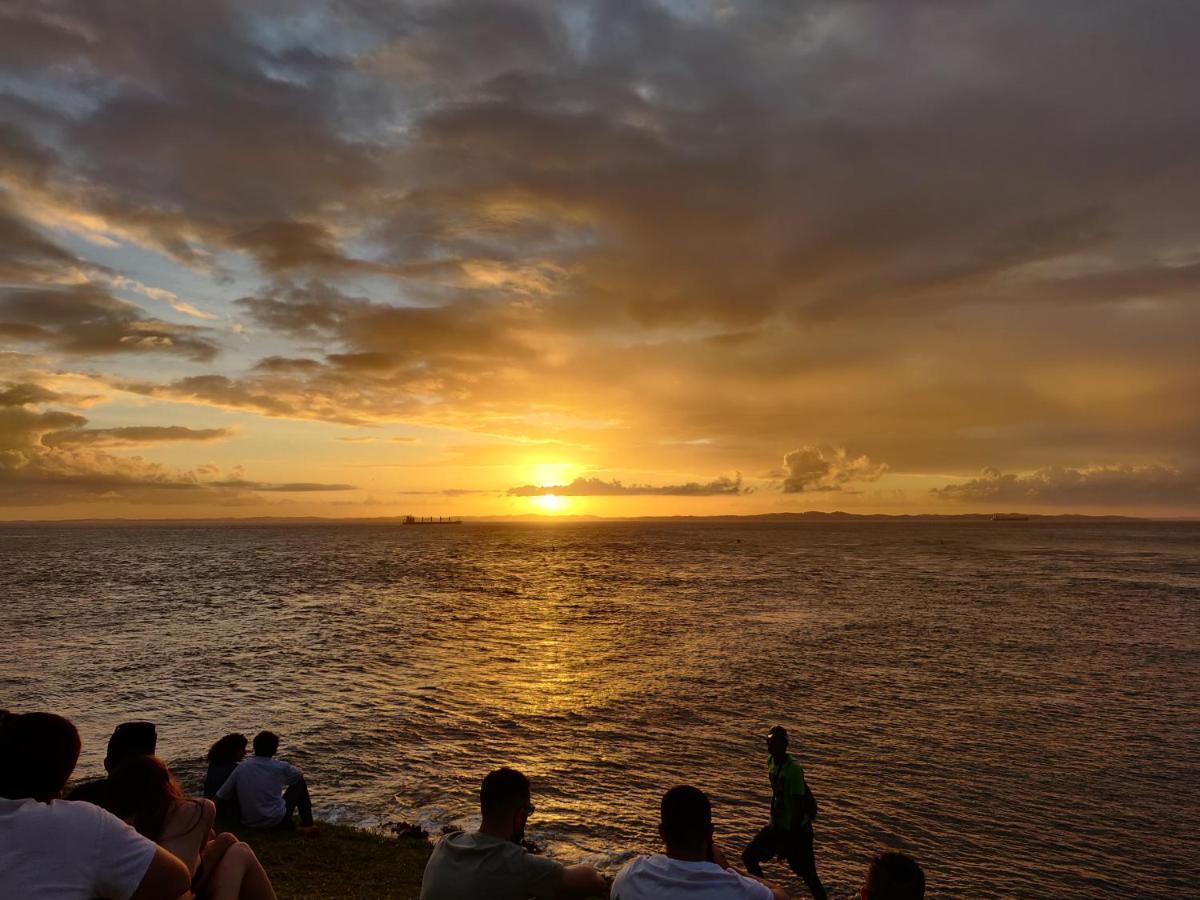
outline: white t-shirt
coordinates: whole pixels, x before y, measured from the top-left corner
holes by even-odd
[[[252,756],[239,763],[218,790],[216,796],[221,799],[226,799],[236,791],[237,798],[243,824],[255,828],[273,828],[282,822],[286,809],[286,804],[282,795],[285,788],[299,781],[303,775],[300,769],[282,760],[263,756]]]
[[[761,883],[711,862],[678,860],[661,854],[635,858],[621,870],[614,880],[611,892],[611,900],[772,900],[772,891]]]
[[[137,890],[156,852],[156,844],[142,836],[124,822],[92,803],[55,800],[48,804],[29,799],[19,800],[0,799],[0,897],[27,900],[89,900],[98,896],[110,900],[126,900]]]
[[[421,900],[550,900],[555,896],[565,877],[564,865],[554,860],[528,853],[524,848],[510,841],[477,832],[461,832],[447,835],[437,843],[424,870],[420,895]]]

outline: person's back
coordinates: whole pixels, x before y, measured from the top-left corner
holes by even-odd
[[[584,865],[567,867],[556,861],[529,853],[520,845],[528,818],[533,812],[528,778],[513,769],[502,768],[488,774],[483,780],[480,791],[481,825],[478,832],[449,834],[435,846],[424,871],[420,895],[421,900],[541,900],[564,896],[593,896],[607,893],[607,882],[593,867]]]
[[[201,851],[208,837],[215,815],[215,806],[211,801],[186,798],[165,764],[155,756],[143,756],[127,761],[109,777],[109,809],[143,835],[170,852],[187,866],[190,874],[194,875],[200,863]]]
[[[431,855],[422,883],[421,900],[475,900],[522,900],[554,897],[563,878],[563,866],[557,862],[528,853],[523,847],[511,841],[478,832],[459,832],[442,837]]]
[[[95,896],[115,900],[173,900],[188,891],[188,870],[174,857],[95,804],[57,799],[79,755],[79,737],[70,721],[50,714],[34,713],[10,718],[0,730],[0,855],[0,896],[36,900],[89,900]]]
[[[637,858],[626,865],[613,881],[611,900],[786,900],[786,893],[743,875],[728,867],[723,854],[714,843],[710,804],[704,792],[690,786],[678,786],[668,791],[662,799],[659,830],[667,852]]]

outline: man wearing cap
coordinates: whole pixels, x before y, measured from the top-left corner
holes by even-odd
[[[769,755],[768,770],[772,788],[771,823],[762,829],[745,849],[742,858],[748,872],[760,878],[762,874],[761,863],[780,856],[784,857],[794,872],[803,879],[816,900],[826,900],[827,896],[816,870],[814,853],[812,821],[805,808],[806,784],[802,767],[787,751],[789,739],[784,726],[776,725],[769,730],[766,741]]]
[[[156,726],[150,721],[123,722],[117,726],[109,740],[103,765],[109,776],[126,761],[133,758],[155,754],[157,742]],[[106,808],[108,799],[108,777],[85,782],[75,787],[65,798],[70,801],[85,801]]]

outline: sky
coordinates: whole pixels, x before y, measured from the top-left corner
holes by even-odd
[[[554,2],[0,1],[0,518],[480,515],[723,515],[834,509],[867,513],[1026,512],[1200,516],[1200,211],[1200,3],[876,1],[568,0]]]

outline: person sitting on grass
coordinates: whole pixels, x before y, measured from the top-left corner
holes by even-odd
[[[236,797],[225,800],[217,801],[217,792],[240,762],[245,758],[248,741],[245,735],[238,733],[224,735],[210,747],[207,756],[207,767],[203,789],[204,798],[217,802],[218,811],[223,819],[237,820],[238,816]]]
[[[259,829],[289,829],[294,827],[292,815],[295,810],[299,812],[301,832],[311,834],[316,833],[308,787],[301,770],[288,762],[274,758],[279,746],[279,736],[269,731],[261,731],[253,740],[254,755],[238,764],[216,792],[218,802],[236,796],[242,822],[249,827]]]
[[[529,780],[514,769],[504,767],[488,774],[483,780],[480,792],[482,820],[479,831],[451,833],[442,838],[432,852],[424,872],[419,900],[517,900],[606,896],[609,882],[593,867],[586,865],[566,867],[557,861],[532,854],[521,845],[527,821],[534,811]]]
[[[156,756],[144,756],[127,761],[110,776],[109,798],[111,811],[184,862],[192,876],[192,889],[195,895],[213,900],[274,900],[275,894],[268,876],[250,847],[228,832],[217,835],[211,830],[217,809],[211,800],[186,798],[167,766]]]
[[[120,723],[114,730],[108,742],[106,755],[103,762],[107,777],[90,780],[77,785],[65,796],[68,801],[86,801],[102,807],[107,807],[108,776],[127,760],[135,757],[155,754],[157,744],[157,732],[154,723],[142,721]]]
[[[717,900],[788,900],[786,891],[741,874],[729,866],[724,854],[714,841],[711,805],[707,796],[695,787],[681,785],[668,790],[661,800],[659,833],[667,853],[639,857],[627,864],[613,881],[612,900],[687,900],[691,898]]]
[[[895,851],[887,851],[876,856],[870,865],[865,883],[861,890],[861,900],[923,900],[925,889],[925,878],[923,870],[915,860],[906,854]]]
[[[82,749],[78,732],[68,719],[49,713],[31,713],[9,717],[0,728],[0,897],[28,900],[90,900],[97,897],[109,900],[172,900],[188,894],[190,882],[187,867],[169,852],[143,836],[111,813],[92,803],[59,800]]]

